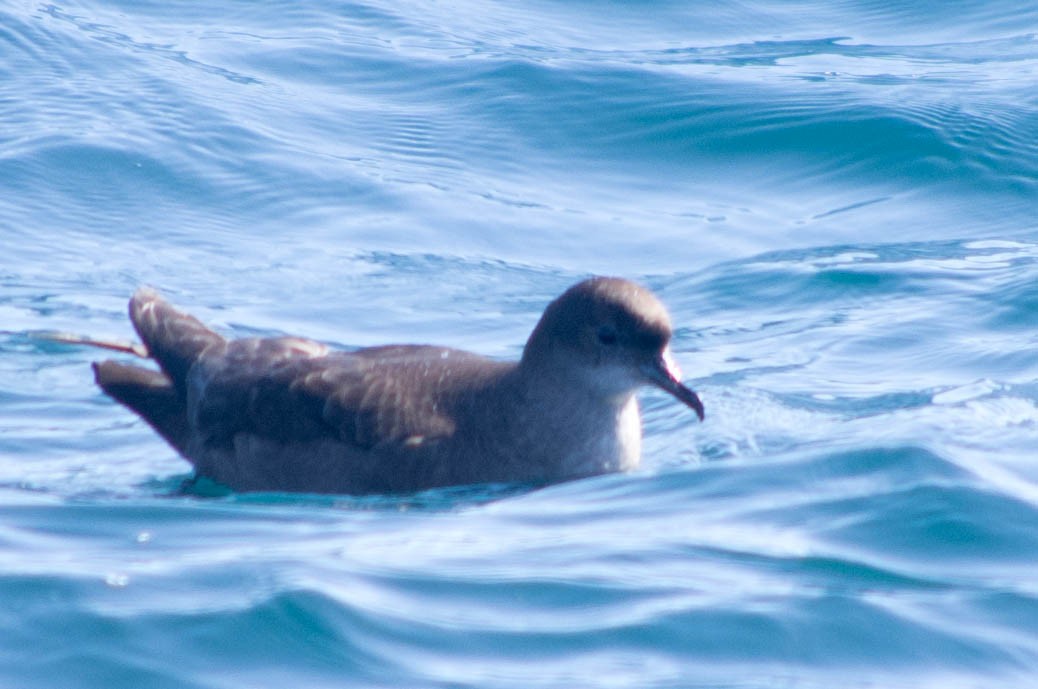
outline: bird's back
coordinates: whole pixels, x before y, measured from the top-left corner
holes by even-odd
[[[495,479],[493,457],[479,454],[500,415],[487,402],[489,390],[503,387],[513,366],[461,351],[429,346],[398,346],[364,349],[353,352],[327,351],[323,346],[294,338],[236,340],[205,352],[188,373],[186,411],[192,433],[186,454],[204,474],[239,490],[298,490],[314,492],[394,492]]]

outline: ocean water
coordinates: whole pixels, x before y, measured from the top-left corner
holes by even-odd
[[[0,688],[460,687],[874,688],[1038,687],[1038,4],[1015,1],[661,2],[162,2],[0,2]],[[705,424],[664,395],[646,392],[644,465],[638,471],[545,487],[476,486],[406,496],[362,498],[184,493],[189,466],[144,425],[94,388],[88,362],[104,354],[33,337],[41,329],[129,339],[124,302],[138,284],[151,284],[228,335],[299,333],[347,347],[393,342],[434,342],[514,358],[547,301],[590,273],[619,274],[651,285],[673,312],[676,358],[708,408]]]

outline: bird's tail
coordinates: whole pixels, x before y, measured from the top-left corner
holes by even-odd
[[[130,354],[143,358],[154,359],[160,367],[159,371],[111,360],[93,363],[95,380],[103,391],[142,417],[181,454],[185,454],[185,445],[189,436],[186,399],[186,378],[191,366],[207,347],[224,343],[224,339],[195,318],[176,309],[151,288],[140,288],[129,302],[129,317],[143,343],[95,339],[91,337],[58,332],[40,332],[34,334],[39,338],[62,343],[84,345]]]
[[[161,372],[111,360],[93,363],[95,381],[104,392],[138,414],[178,451],[184,454],[188,433],[186,405],[184,397],[179,393],[167,375]]]

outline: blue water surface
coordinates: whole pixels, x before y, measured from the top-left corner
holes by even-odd
[[[0,2],[0,686],[16,688],[431,687],[1028,688],[1038,685],[1038,4],[1017,1],[657,2],[166,2]],[[351,498],[183,491],[190,467],[141,422],[95,389],[88,365],[99,353],[34,337],[42,329],[130,339],[124,302],[136,286],[150,283],[227,335],[303,334],[346,347],[392,342],[432,342],[515,358],[546,302],[590,273],[620,274],[651,286],[672,309],[675,356],[708,408],[705,424],[661,393],[645,393],[645,448],[641,470],[531,490],[505,486],[456,488],[411,496]]]

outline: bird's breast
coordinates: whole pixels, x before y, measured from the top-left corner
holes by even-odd
[[[564,452],[559,458],[559,478],[574,478],[635,469],[639,466],[641,453],[641,422],[637,400],[633,396],[621,406],[607,410],[600,410],[597,423],[588,423],[589,416],[584,417],[584,424],[574,424],[558,437],[567,439]]]

